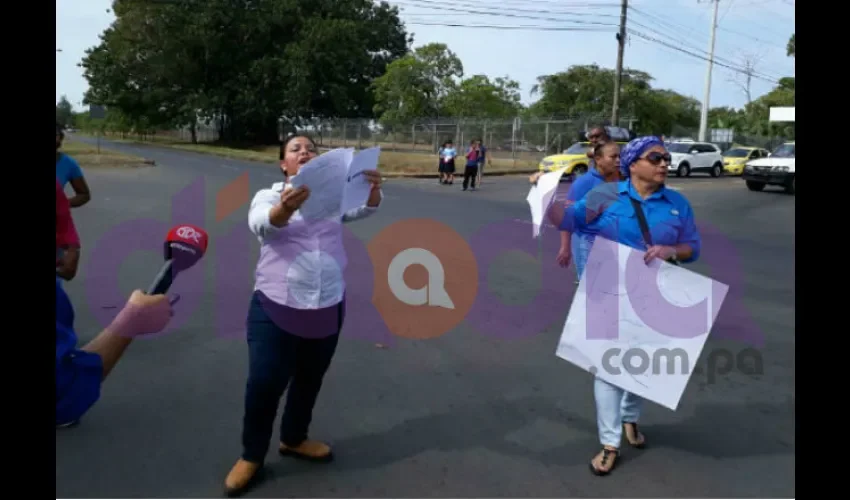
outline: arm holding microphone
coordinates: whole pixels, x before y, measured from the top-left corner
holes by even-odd
[[[74,424],[99,400],[101,384],[111,372],[135,337],[160,332],[168,325],[173,314],[172,307],[177,301],[168,299],[165,295],[178,273],[194,265],[204,255],[209,238],[204,230],[192,225],[181,225],[170,230],[165,243],[165,264],[145,294],[140,289],[133,292],[124,307],[106,329],[85,345],[77,349],[77,336],[74,330],[74,310],[69,298],[57,279],[56,288],[56,427],[66,427]]]
[[[114,368],[135,336],[159,332],[166,327],[172,316],[172,303],[163,295],[152,296],[146,295],[139,290],[133,292],[126,305],[110,325],[84,346],[76,348],[77,336],[73,326],[74,310],[67,295],[57,280],[56,289],[56,358],[55,362],[56,400],[55,422],[57,427],[66,427],[74,424],[99,400],[102,383]]]

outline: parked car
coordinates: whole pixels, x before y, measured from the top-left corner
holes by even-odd
[[[766,158],[761,158],[747,162],[742,177],[750,191],[762,191],[767,185],[782,186],[788,194],[795,194],[795,142],[787,142],[777,148]]]
[[[713,177],[719,177],[723,172],[723,158],[720,149],[714,144],[702,142],[678,141],[665,145],[671,154],[672,160],[668,168],[668,172],[674,172],[679,177],[689,176],[693,173],[708,173]]]
[[[722,154],[723,158],[723,164],[724,174],[729,175],[742,175],[746,163],[751,160],[768,157],[770,153],[767,149],[752,147],[733,147]]]

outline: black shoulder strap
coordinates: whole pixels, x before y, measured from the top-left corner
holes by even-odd
[[[648,247],[653,246],[651,235],[647,221],[643,210],[640,202],[629,196],[629,199],[635,211],[641,230],[644,240]]]

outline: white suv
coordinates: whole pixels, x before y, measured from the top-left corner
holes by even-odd
[[[720,149],[715,145],[710,143],[678,141],[665,144],[673,159],[668,168],[668,172],[675,172],[678,177],[684,177],[696,172],[710,173],[711,177],[719,177],[723,172],[723,158]]]

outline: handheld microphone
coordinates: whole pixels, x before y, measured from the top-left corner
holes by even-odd
[[[208,235],[204,230],[194,225],[184,224],[172,228],[167,235],[164,247],[164,253],[165,263],[147,291],[148,295],[165,294],[172,284],[174,279],[178,273],[190,268],[202,258],[208,246]]]

